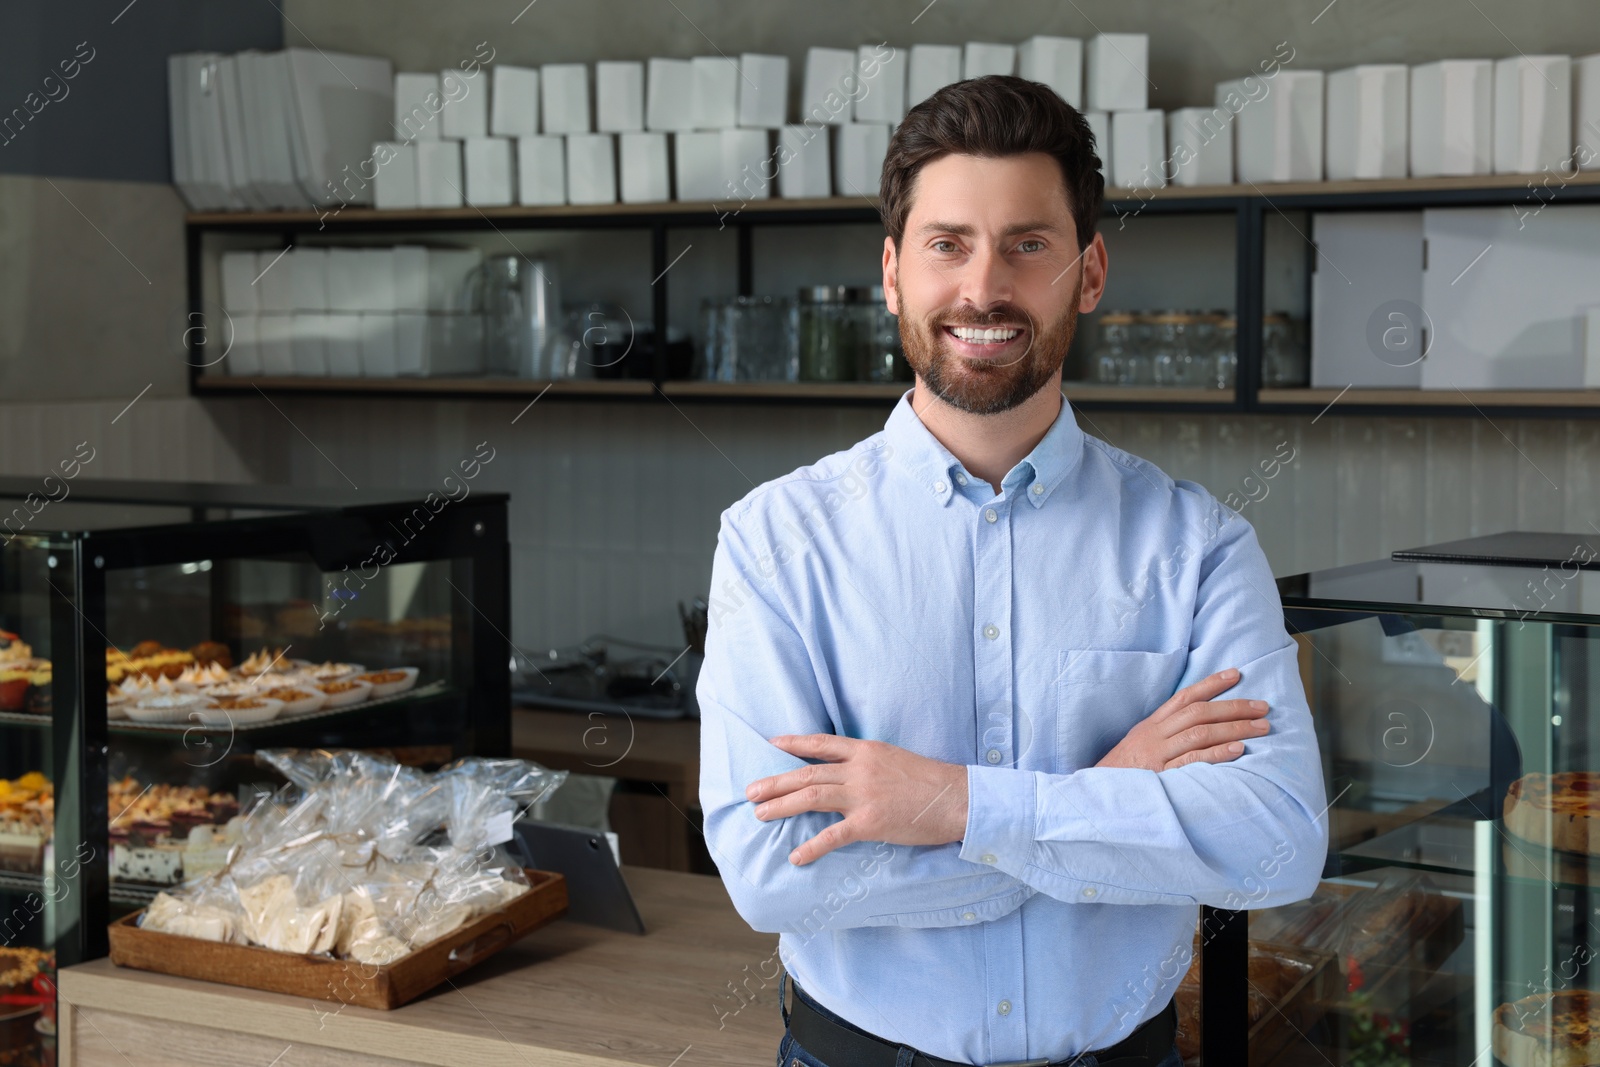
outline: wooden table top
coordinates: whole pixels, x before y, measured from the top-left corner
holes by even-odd
[[[697,719],[660,720],[637,716],[519,707],[512,710],[512,756],[531,759],[556,769],[635,780],[664,782],[698,789],[700,731]]]
[[[78,1008],[103,1011],[279,1039],[287,1043],[437,1065],[532,1064],[548,1067],[742,1067],[773,1061],[783,1029],[777,1003],[777,935],[753,932],[736,913],[719,878],[639,867],[623,868],[649,933],[639,937],[560,919],[409,1005],[390,1011],[371,1010],[119,968],[105,958],[61,971],[60,998]]]

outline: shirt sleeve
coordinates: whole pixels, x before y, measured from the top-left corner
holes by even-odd
[[[1275,583],[1251,525],[1207,496],[1218,532],[1199,565],[1188,661],[1179,688],[1225,668],[1238,667],[1242,677],[1222,698],[1265,700],[1270,733],[1246,743],[1243,755],[1223,764],[1196,763],[1168,771],[1093,767],[1063,775],[969,765],[969,810],[960,856],[978,866],[1001,869],[1056,900],[1087,903],[1199,903],[1232,910],[1278,906],[1311,896],[1322,874],[1327,847],[1326,806],[1320,755],[1298,667],[1297,647],[1287,634]]]
[[[910,846],[858,840],[801,867],[790,863],[789,853],[843,816],[830,812],[805,812],[782,820],[760,821],[744,793],[751,781],[795,769],[809,762],[771,745],[769,738],[787,734],[836,733],[819,685],[811,648],[783,610],[746,539],[725,512],[714,559],[705,658],[696,687],[701,716],[700,796],[706,842],[737,911],[755,931],[812,935],[820,930],[872,926],[931,927],[965,925],[1002,917],[1017,908],[1037,891],[999,869],[976,867],[959,857],[960,845]],[[761,556],[769,570],[774,557]]]

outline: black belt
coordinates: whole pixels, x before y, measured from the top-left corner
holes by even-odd
[[[794,1039],[803,1049],[831,1067],[895,1067],[899,1046],[858,1029],[839,1024],[816,1011],[799,993],[799,988],[791,976],[787,976],[796,989],[792,1010],[787,1012],[787,1022]],[[1099,1067],[1154,1067],[1170,1054],[1175,1040],[1177,1021],[1175,1002],[1170,1002],[1162,1012],[1141,1024],[1127,1037],[1112,1046],[1092,1053]],[[973,1067],[966,1064],[934,1057],[918,1051],[911,1061],[913,1067]],[[1036,1059],[988,1067],[1056,1067],[1050,1060]],[[1076,1057],[1061,1064],[1080,1064],[1083,1057]]]

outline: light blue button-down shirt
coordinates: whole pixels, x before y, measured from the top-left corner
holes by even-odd
[[[723,514],[714,561],[706,655],[697,688],[702,731],[700,796],[707,842],[736,909],[754,929],[780,933],[780,960],[813,998],[862,1029],[946,1059],[981,1064],[1042,1057],[1061,1059],[1112,1044],[1164,1007],[1188,967],[1200,903],[1233,909],[1276,906],[1311,895],[1326,856],[1325,788],[1312,722],[1272,575],[1250,524],[1195,482],[1173,480],[1154,465],[1082,433],[1068,403],[1038,445],[1005,476],[1000,493],[962,467],[912,411],[908,390],[879,434],[755,489]],[[814,811],[768,823],[756,818],[746,785],[806,763],[769,743],[771,737],[812,732],[878,740],[968,768],[969,814],[963,841],[932,847],[857,841],[798,868],[787,856],[841,815]],[[1156,772],[1093,766],[1132,728],[1180,688],[1230,666],[1242,679],[1221,697],[1267,700],[1271,730],[1232,762]]]

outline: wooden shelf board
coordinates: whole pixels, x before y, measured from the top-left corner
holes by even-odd
[[[803,382],[769,381],[730,382],[690,380],[662,382],[662,391],[666,396],[676,398],[714,398],[869,399],[895,400],[913,385],[909,382],[877,383],[867,382]]]
[[[548,388],[551,395],[646,395],[653,392],[653,384],[648,380],[625,379],[598,380],[588,379],[537,380],[504,378],[443,378],[421,377],[369,378],[342,378],[302,376],[268,377],[231,377],[206,375],[198,379],[197,388],[200,392],[249,392],[259,389],[264,392],[306,392],[428,393],[432,394],[501,392],[511,395],[538,394]]]
[[[1260,404],[1327,405],[1338,399],[1340,405],[1379,405],[1403,407],[1458,407],[1469,410],[1475,405],[1481,407],[1600,407],[1600,389],[1582,390],[1519,390],[1369,389],[1352,388],[1343,390],[1328,388],[1304,388],[1300,389],[1261,389],[1258,394]]]
[[[1088,382],[1067,381],[1063,383],[1063,391],[1070,401],[1091,402],[1160,403],[1177,403],[1228,406],[1234,403],[1235,395],[1232,391],[1194,388],[1179,388],[1148,386],[1122,386]]]

